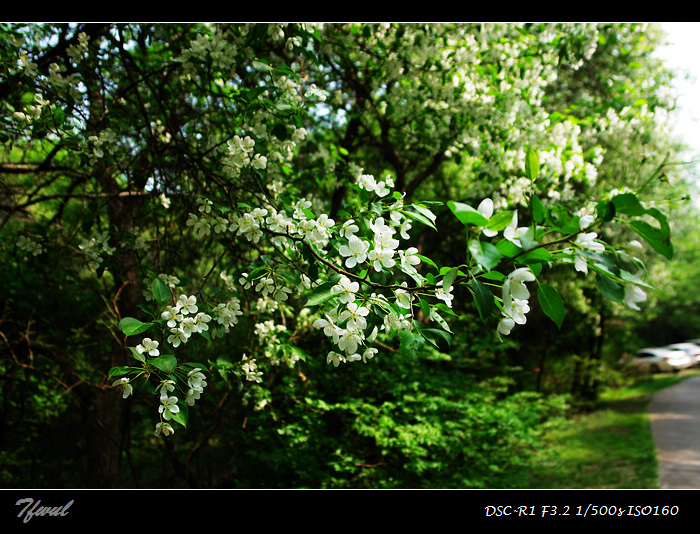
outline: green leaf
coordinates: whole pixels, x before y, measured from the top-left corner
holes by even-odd
[[[531,206],[532,214],[533,218],[536,223],[542,223],[544,219],[544,207],[542,203],[537,196],[533,196],[531,200]]]
[[[430,306],[429,304],[426,300],[418,298],[418,302],[419,306],[423,314],[426,318],[430,316]]]
[[[211,342],[211,335],[209,331],[205,331],[203,330],[198,332],[198,334],[202,337]]]
[[[443,280],[443,288],[446,294],[447,293],[459,274],[459,267],[453,267],[444,275]]]
[[[118,327],[126,336],[130,336],[137,335],[144,332],[150,328],[154,323],[144,323],[137,319],[130,317],[125,317],[119,322]]]
[[[171,300],[172,294],[168,285],[159,278],[155,278],[152,284],[152,293],[154,298],[159,305],[163,305]]]
[[[636,233],[646,241],[655,251],[668,259],[672,259],[674,254],[672,244],[670,240],[670,227],[664,214],[656,208],[651,208],[645,211],[649,215],[653,217],[658,221],[660,226],[658,228],[643,220],[634,220],[629,223]]]
[[[527,178],[534,182],[538,178],[540,167],[539,163],[538,154],[532,148],[528,148],[525,163],[525,170]]]
[[[633,216],[640,216],[645,214],[647,210],[642,205],[635,194],[631,193],[625,193],[623,194],[619,194],[612,198],[612,202],[616,211],[622,213]]]
[[[308,354],[302,349],[294,345],[288,344],[284,344],[282,347],[284,354],[288,355],[290,354],[296,356],[299,360],[306,361]]]
[[[564,234],[575,234],[580,231],[579,218],[569,213],[565,207],[557,205],[554,205],[549,208],[546,213],[546,219],[548,224],[555,230]]]
[[[137,351],[135,347],[128,347],[132,353],[133,357],[137,360],[142,362],[146,361],[146,357],[142,354]]]
[[[434,215],[430,211],[423,208],[419,210],[419,206],[413,205],[414,210],[401,210],[401,212],[407,216],[420,222],[425,225],[430,227],[434,229],[437,229],[434,223]],[[426,211],[431,215],[429,216],[425,213]]]
[[[438,271],[439,271],[439,269],[435,262],[429,258],[420,254],[416,254],[414,255],[422,261],[420,262],[422,262],[433,267]]]
[[[638,276],[624,270],[619,270],[619,277],[623,280],[630,283],[646,288],[650,290],[654,290],[654,286],[651,285],[639,279]]]
[[[456,315],[452,310],[442,303],[438,303],[440,304],[435,305],[431,311],[430,317],[433,321],[434,319],[442,329],[448,332],[452,332],[448,324],[445,320],[436,310],[438,309],[444,312],[449,314]]]
[[[596,204],[596,211],[598,215],[603,221],[608,222],[612,220],[615,216],[615,206],[612,202],[602,201]]]
[[[620,269],[616,264],[615,258],[609,254],[598,254],[587,251],[583,251],[582,253],[588,258],[589,266],[598,272],[601,272],[605,275],[613,279],[620,277]]]
[[[502,240],[498,242],[496,246],[499,253],[502,257],[511,258],[522,253],[523,252],[522,248],[521,248],[512,242],[506,239],[502,239]]]
[[[272,134],[279,140],[281,141],[285,141],[287,137],[287,130],[285,125],[281,123],[279,123],[274,126],[272,130]]]
[[[452,341],[452,336],[446,331],[439,329],[426,327],[419,321],[415,321],[414,324],[416,332],[433,345],[439,348],[439,341],[443,342],[448,346],[450,346]]]
[[[475,277],[472,281],[472,287],[474,291],[474,301],[480,316],[483,321],[486,322],[490,316],[494,305],[494,296],[487,286]]]
[[[188,426],[187,425],[188,419],[188,405],[182,402],[178,402],[177,405],[179,408],[179,412],[170,414],[171,420],[175,421],[184,427]]]
[[[253,63],[253,67],[255,70],[262,71],[272,71],[273,69],[274,68],[260,61],[254,59]]]
[[[132,371],[132,368],[127,366],[119,366],[111,368],[108,374],[108,378],[111,378],[115,376],[120,376],[126,374],[127,374]]]
[[[411,330],[402,330],[399,334],[400,342],[399,347],[399,351],[402,355],[407,356],[415,357],[424,345],[424,339],[420,336],[415,336]]]
[[[607,298],[615,302],[622,302],[624,299],[624,290],[623,286],[615,282],[606,276],[597,273],[595,279],[598,290]]]
[[[152,359],[148,362],[165,373],[169,374],[173,372],[177,366],[177,358],[173,355],[162,355]]]
[[[538,299],[541,307],[546,315],[553,320],[556,325],[561,328],[565,315],[565,310],[562,299],[555,288],[546,284],[540,284],[538,291]]]
[[[480,274],[480,278],[488,280],[496,281],[500,282],[506,279],[506,275],[500,272],[496,271],[489,271],[491,272]]]
[[[328,300],[334,296],[331,292],[331,288],[337,284],[334,282],[325,282],[315,288],[304,306],[315,306],[320,304]]]
[[[410,207],[427,219],[431,221],[430,226],[435,227],[434,225],[436,220],[435,214],[428,208],[423,204],[411,204]]]
[[[544,248],[540,248],[529,251],[524,254],[518,259],[522,262],[526,264],[537,263],[551,263],[554,259],[550,252]]]
[[[463,203],[452,201],[448,201],[447,204],[449,208],[458,219],[464,225],[486,226],[489,221],[485,216],[478,212],[475,208]]]
[[[501,231],[510,225],[513,219],[514,210],[509,210],[496,213],[490,218],[486,227],[490,230],[497,231]]]
[[[471,239],[468,244],[468,249],[473,258],[477,261],[482,268],[488,271],[495,268],[500,262],[501,258],[501,254],[497,248],[493,245],[491,243],[483,242],[477,239]]]

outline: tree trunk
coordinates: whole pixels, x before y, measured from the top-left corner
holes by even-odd
[[[107,201],[110,240],[117,251],[110,261],[110,268],[114,281],[112,301],[117,321],[125,317],[139,317],[140,313],[138,306],[143,300],[139,282],[137,257],[131,248],[118,246],[119,238],[132,232],[142,201],[137,195],[130,195],[131,189],[123,190],[115,177],[116,170],[107,166],[104,160],[99,160],[92,168],[92,173]],[[86,436],[85,442],[88,474],[86,480],[90,487],[103,488],[117,488],[120,484],[120,466],[121,452],[126,445],[125,436],[127,412],[131,404],[122,398],[121,391],[103,383],[96,386],[85,396]],[[90,98],[90,113],[88,121],[88,130],[97,136],[106,125],[105,105],[98,78],[85,78]],[[110,367],[127,365],[129,352],[122,332],[117,332],[109,351],[109,359],[105,361],[105,373]],[[139,175],[138,179],[130,181],[137,189],[144,180],[143,169],[129,169]]]
[[[127,404],[121,397],[121,391],[110,387],[105,388],[93,387],[90,393],[86,409],[86,446],[87,468],[86,486],[91,488],[108,489],[118,488],[120,484],[120,464],[124,426]]]

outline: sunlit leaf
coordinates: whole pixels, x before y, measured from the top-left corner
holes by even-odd
[[[126,317],[121,320],[118,325],[119,329],[127,336],[137,335],[146,331],[154,324],[152,323],[144,323],[137,319],[130,317]]]
[[[462,224],[466,225],[485,226],[489,223],[488,219],[474,208],[466,204],[453,201],[448,201],[447,204],[449,208],[452,212]]]

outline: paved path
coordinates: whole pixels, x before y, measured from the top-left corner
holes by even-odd
[[[665,489],[700,489],[700,377],[693,377],[655,394],[649,406],[652,433],[657,449],[659,466],[660,488]]]

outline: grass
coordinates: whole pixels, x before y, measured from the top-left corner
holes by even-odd
[[[541,489],[659,489],[656,449],[651,433],[648,406],[654,393],[692,376],[697,376],[700,371],[689,370],[673,375],[654,375],[630,387],[606,390],[601,396],[601,402],[595,411],[566,420],[551,428],[545,435],[545,448],[540,452],[541,463],[531,476],[529,488]]]

